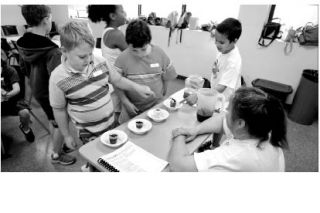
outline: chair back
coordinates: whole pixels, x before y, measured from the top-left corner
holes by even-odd
[[[16,36],[20,35],[18,33],[17,27],[14,25],[2,25],[1,28],[2,28],[2,32],[4,36]]]

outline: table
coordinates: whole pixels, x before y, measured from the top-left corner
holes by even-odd
[[[128,122],[125,123],[114,129],[116,129],[124,131],[127,134],[130,141],[156,156],[157,157],[167,161],[170,148],[171,148],[171,133],[174,128],[185,126],[191,126],[198,123],[196,116],[196,108],[188,105],[184,103],[181,108],[176,111],[168,111],[170,114],[167,120],[163,122],[159,123],[151,121],[152,125],[152,129],[144,135],[138,135],[130,131],[127,126]],[[84,145],[79,149],[79,153],[91,164],[99,170],[102,171],[107,171],[104,167],[100,166],[97,162],[98,158],[115,150],[115,148],[111,148],[101,143],[100,138],[98,138]],[[187,144],[188,149],[191,154],[204,142],[209,138],[211,139],[211,134],[207,134],[198,136],[191,142]],[[183,89],[172,95],[176,100],[182,100]],[[134,119],[138,118],[142,118],[150,120],[147,115],[147,111],[135,117]],[[161,103],[152,108],[161,108],[167,110],[163,103]],[[168,165],[163,171],[169,171]]]

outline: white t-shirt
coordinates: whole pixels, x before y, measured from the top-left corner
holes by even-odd
[[[110,31],[114,30],[115,29],[111,27],[107,27],[103,32],[102,34],[101,45],[102,56],[105,58],[108,65],[112,70],[116,70],[114,66],[116,59],[118,58],[122,51],[118,48],[114,48],[114,49],[107,47],[104,43],[104,37],[109,35]],[[114,91],[113,87],[111,88],[112,98],[114,105],[115,112],[120,112],[120,100],[118,96],[112,91]]]
[[[217,67],[219,71],[216,78],[215,79],[213,74],[211,74],[211,87],[212,89],[215,85],[219,84],[223,85],[227,87],[224,91],[223,93],[225,96],[227,101],[229,99],[230,95],[234,93],[234,91],[240,87],[241,87],[241,67],[242,62],[240,54],[238,49],[236,45],[235,48],[228,53],[226,54],[218,53],[216,61]]]
[[[101,45],[102,56],[109,62],[109,66],[113,66],[110,68],[114,69],[113,67],[115,63],[116,60],[121,53],[122,51],[118,48],[111,49],[105,45],[103,39],[104,41],[104,36],[108,36],[110,32],[111,31],[115,29],[111,27],[105,28],[102,34]]]
[[[257,146],[258,140],[251,139],[247,140],[239,140],[230,138],[232,139],[227,139],[221,143],[219,147],[213,150],[209,150],[199,153],[194,153],[194,158],[198,171],[216,172],[220,171],[221,172],[285,172],[285,166],[284,155],[282,149],[277,147],[272,146],[269,141],[266,141],[261,144],[259,149]]]

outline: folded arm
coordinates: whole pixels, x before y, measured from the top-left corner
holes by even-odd
[[[172,139],[172,145],[170,150],[168,159],[171,171],[180,172],[196,172],[197,170],[196,165],[193,154],[190,154],[187,148],[185,141],[186,140],[185,136],[180,135]]]

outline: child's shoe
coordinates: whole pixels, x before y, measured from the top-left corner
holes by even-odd
[[[53,164],[70,165],[76,162],[76,158],[72,156],[62,153],[60,155],[59,153],[57,157],[56,158],[53,153],[51,156],[51,161]]]
[[[81,172],[93,172],[94,171],[92,166],[89,164],[88,163],[84,164],[81,168]]]
[[[19,127],[22,132],[25,136],[26,140],[31,143],[34,142],[35,138],[34,134],[31,128],[29,128],[29,129],[26,133],[23,129],[22,124],[20,124]]]
[[[65,154],[70,153],[76,150],[74,149],[69,148],[65,143],[64,143],[62,147],[62,150]]]

